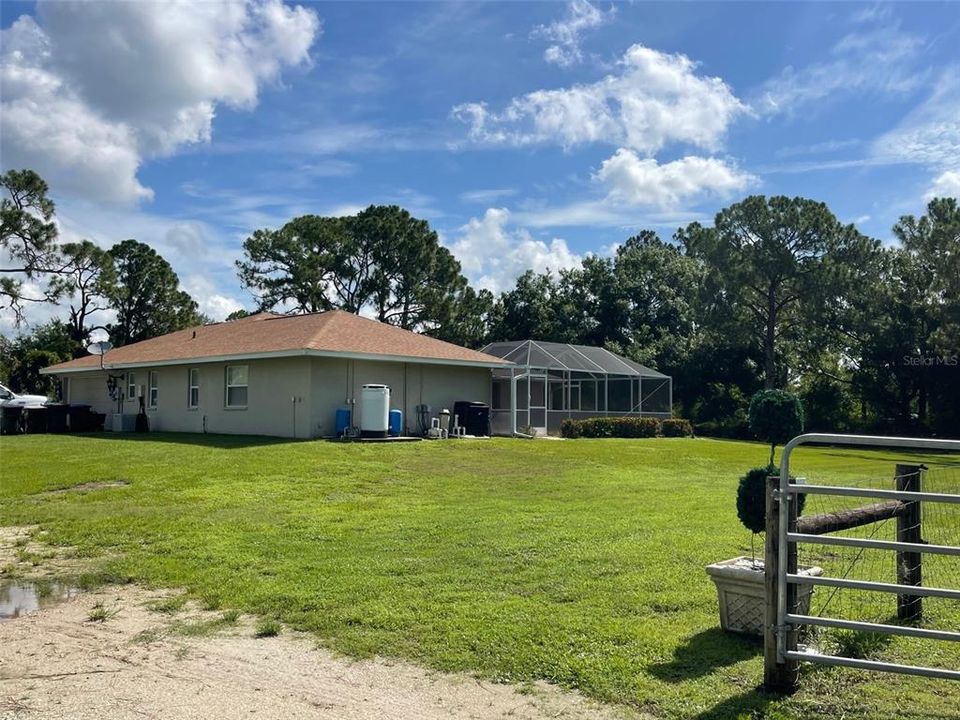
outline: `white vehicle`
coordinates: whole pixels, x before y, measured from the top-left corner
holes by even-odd
[[[5,386],[0,385],[0,407],[35,407],[43,405],[48,402],[48,398],[45,396],[25,394],[20,395],[13,392]]]

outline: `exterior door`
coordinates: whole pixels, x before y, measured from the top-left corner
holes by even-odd
[[[543,376],[531,376],[529,379],[529,425],[539,434],[546,434],[547,430],[547,378],[544,374]]]

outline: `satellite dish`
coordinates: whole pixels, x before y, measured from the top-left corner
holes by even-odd
[[[100,341],[89,345],[86,349],[90,354],[100,356],[104,355],[109,350],[113,347],[111,342],[105,341]]]

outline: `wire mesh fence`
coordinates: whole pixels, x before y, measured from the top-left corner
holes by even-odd
[[[960,495],[960,453],[910,453],[892,447],[880,452],[837,448],[805,449],[792,457],[789,472],[809,486],[823,485],[878,490],[904,489],[896,468],[906,472],[908,466],[922,467],[922,492]],[[797,567],[820,567],[823,577],[866,582],[896,584],[906,578],[919,581],[922,587],[960,590],[960,557],[946,554],[905,552],[901,550],[800,542],[797,546]],[[809,599],[809,607],[788,608],[788,612],[822,618],[960,633],[960,600],[942,597],[922,597],[886,592],[848,587],[817,586]],[[923,501],[916,506],[906,501],[807,493],[802,513],[805,518],[829,514],[840,516],[867,505],[884,505],[888,511],[879,514],[885,519],[829,533],[829,537],[895,542],[911,535],[910,530],[919,530],[917,540],[927,546],[960,547],[960,504]],[[825,655],[955,670],[960,669],[960,642],[877,632],[867,627],[856,629],[805,625],[800,638],[808,650]],[[920,610],[918,616],[904,610]]]

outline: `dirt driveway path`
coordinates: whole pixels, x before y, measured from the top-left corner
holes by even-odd
[[[149,592],[130,585],[86,593],[0,625],[0,719],[66,718],[157,719],[218,718],[310,718],[346,720],[508,718],[515,720],[557,718],[595,718],[599,720],[636,717],[624,710],[606,708],[543,683],[521,689],[478,681],[470,677],[435,673],[407,664],[382,661],[352,661],[318,648],[309,637],[285,631],[276,637],[255,638],[252,619],[176,605],[169,593]]]

